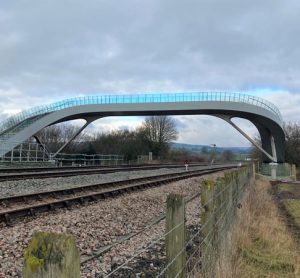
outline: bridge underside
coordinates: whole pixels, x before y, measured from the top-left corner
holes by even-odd
[[[139,116],[162,115],[210,115],[225,119],[228,123],[234,117],[246,119],[253,123],[256,126],[261,137],[264,161],[267,162],[284,162],[284,154],[285,136],[281,126],[274,115],[269,111],[263,108],[243,103],[232,103],[226,104],[222,103],[216,104],[216,102],[212,103],[185,103],[182,105],[166,103],[158,103],[142,105],[138,104],[130,104],[121,106],[116,104],[108,105],[87,105],[69,108],[46,114],[33,123],[27,128],[21,131],[12,138],[11,141],[22,142],[32,136],[45,127],[58,123],[76,119],[85,119],[88,124],[97,119],[110,116]]]

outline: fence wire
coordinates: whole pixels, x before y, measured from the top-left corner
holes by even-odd
[[[205,180],[201,187],[201,193],[199,199],[204,193],[207,198],[205,202],[202,202],[200,210],[200,218],[195,232],[189,232],[189,235],[184,244],[172,258],[167,258],[158,271],[150,277],[166,277],[171,278],[194,277],[194,275],[204,277],[214,277],[215,262],[218,255],[222,249],[222,245],[228,233],[230,226],[234,220],[236,212],[240,205],[239,201],[246,187],[250,184],[250,180],[252,176],[252,165],[250,165],[228,173],[226,173],[224,178],[219,178],[214,182]],[[151,248],[160,243],[160,252],[165,249],[164,243],[165,238],[186,223],[185,220],[154,239],[153,238],[146,244],[137,250],[123,263],[110,272],[106,277],[119,277],[118,272],[125,268],[128,264],[138,257],[147,252],[151,252]],[[184,256],[185,262],[179,269],[176,274],[171,277],[168,273],[180,256]],[[199,213],[195,213],[196,217],[199,217]]]
[[[175,277],[192,277],[200,272],[203,277],[209,276],[214,277],[215,262],[220,250],[222,241],[226,238],[227,233],[234,218],[237,208],[240,207],[239,200],[249,182],[252,175],[252,167],[249,166],[226,175],[224,179],[218,179],[215,183],[211,183],[209,187],[209,198],[206,202],[201,204],[202,210],[201,216],[206,219],[205,220],[200,227],[200,229],[187,240],[184,246],[177,255],[168,262],[166,264],[157,277],[168,277],[168,270],[174,263],[177,258],[183,254],[186,256],[186,262],[177,273]],[[195,239],[200,239],[199,243],[197,240],[195,246],[190,254],[186,254],[186,251],[191,243],[195,243]],[[205,185],[202,185],[202,190],[204,190]]]
[[[104,277],[106,278],[110,277],[125,266],[131,261],[137,257],[141,254],[147,251],[161,240],[163,239],[169,234],[183,225],[184,225],[184,222],[181,222],[169,231],[163,234],[153,241],[149,242],[148,242],[147,246],[138,250],[131,256],[122,264],[115,269],[106,276]]]

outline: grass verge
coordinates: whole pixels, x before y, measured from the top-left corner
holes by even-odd
[[[226,248],[218,263],[217,272],[217,277],[279,277],[300,277],[300,258],[299,247],[295,242],[289,230],[283,221],[277,205],[272,199],[271,188],[268,182],[256,180],[255,185],[251,187],[245,196],[242,209],[239,211],[237,223],[232,231]]]
[[[275,191],[276,196],[279,201],[281,210],[286,219],[286,221],[294,235],[299,244],[300,242],[300,184],[293,184],[285,183],[283,184],[278,184]]]
[[[282,204],[289,215],[290,215],[298,229],[300,229],[300,200],[294,199],[295,200],[291,199],[292,200],[286,199],[288,200],[284,200]]]

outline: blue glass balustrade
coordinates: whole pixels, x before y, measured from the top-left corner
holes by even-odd
[[[280,123],[282,123],[282,117],[277,107],[271,103],[259,97],[240,93],[226,92],[198,92],[196,93],[163,93],[147,94],[125,95],[113,95],[89,96],[73,98],[60,101],[47,105],[37,106],[19,113],[6,119],[0,126],[0,134],[28,119],[71,107],[84,105],[99,104],[105,105],[110,104],[130,104],[163,103],[186,102],[196,102],[200,101],[202,102],[209,101],[232,102],[247,103],[267,109],[276,115]]]

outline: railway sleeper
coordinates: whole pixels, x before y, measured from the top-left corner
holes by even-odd
[[[55,210],[55,208],[54,204],[51,204],[50,202],[49,207],[50,210]]]
[[[106,192],[108,193],[108,197],[113,197],[114,195],[114,191],[108,191],[110,192]]]
[[[7,212],[6,214],[5,212],[4,217],[6,224],[11,225],[12,224],[12,220],[9,214]]]
[[[93,185],[89,187],[89,190],[97,190],[99,186],[97,185]],[[81,187],[81,191],[84,192],[84,187]]]
[[[127,192],[126,188],[123,188],[119,189],[119,194],[123,194]]]
[[[92,195],[90,196],[92,201],[97,201],[98,200],[97,196],[98,197],[97,195]]]
[[[1,206],[5,207],[5,208],[9,206],[9,202],[7,200],[3,200],[1,203]]]
[[[69,195],[74,193],[75,192],[71,189],[65,189],[67,190],[63,190],[62,193],[64,195]]]
[[[29,209],[29,213],[31,216],[35,216],[36,215],[36,211],[32,208]]]
[[[51,192],[51,196],[56,199],[58,199],[58,197],[56,193],[57,192],[53,192],[52,194]]]
[[[70,208],[71,207],[71,203],[67,200],[66,201],[65,199],[64,204],[67,208]]]
[[[125,181],[119,181],[113,184],[115,184],[115,186],[122,186],[127,184],[128,182],[124,180]]]
[[[81,197],[80,199],[79,197],[79,202],[83,205],[87,203],[87,202],[86,198]]]
[[[112,197],[116,197],[116,196],[120,195],[121,191],[119,190],[114,190],[116,191],[112,191],[111,194]]]

